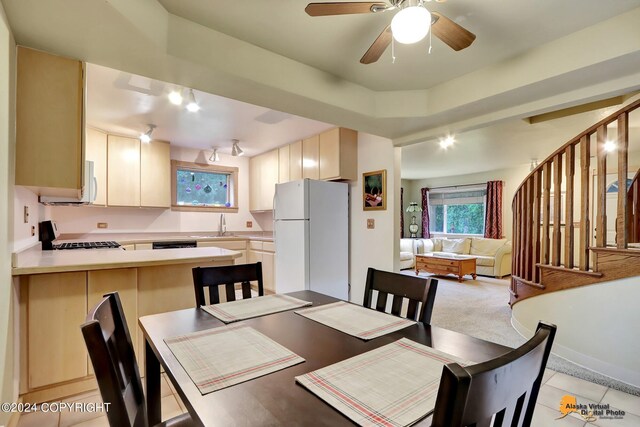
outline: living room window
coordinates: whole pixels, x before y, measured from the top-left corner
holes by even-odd
[[[430,233],[454,234],[475,235],[484,235],[484,225],[486,198],[486,188],[465,187],[464,189],[450,189],[446,188],[440,189],[435,188],[430,191],[429,196]]]

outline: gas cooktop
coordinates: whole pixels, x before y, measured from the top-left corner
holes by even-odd
[[[78,242],[68,243],[54,244],[52,248],[58,250],[67,249],[95,249],[114,248],[118,248],[122,245],[114,241],[102,241],[98,242]]]

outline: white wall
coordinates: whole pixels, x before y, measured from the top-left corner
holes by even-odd
[[[2,5],[0,3],[0,402],[15,402],[17,398],[17,378],[14,363],[16,359],[14,353],[16,348],[14,340],[14,295],[12,291],[11,258],[13,235],[13,197],[15,146],[14,122],[15,116],[15,44],[6,19]],[[0,425],[7,423],[10,413],[0,412]]]
[[[45,219],[47,215],[48,208],[38,203],[38,196],[28,188],[20,186],[14,186],[13,219],[13,250],[18,251],[38,241],[38,226],[39,222]],[[24,223],[24,207],[27,206],[29,211],[28,223]],[[35,235],[31,236],[31,227],[35,227]]]
[[[513,168],[497,170],[486,172],[438,178],[433,178],[417,180],[407,180],[410,184],[405,189],[405,204],[412,200],[420,203],[421,199],[420,189],[424,187],[433,188],[439,187],[483,183],[492,180],[500,180],[504,181],[503,194],[503,233],[507,239],[512,240],[512,224],[513,218],[511,205],[515,192],[524,179],[529,173],[529,165],[521,165]],[[406,219],[411,217],[405,216],[405,224],[407,224]]]
[[[400,168],[401,148],[394,148],[391,140],[363,133],[358,133],[358,180],[350,183],[350,265],[351,301],[361,304],[363,300],[367,268],[372,267],[383,270],[394,271],[399,271],[399,220]],[[387,169],[387,209],[380,211],[363,211],[363,192],[362,173]],[[367,229],[367,222],[369,218],[375,220],[375,229]]]
[[[624,279],[550,293],[522,301],[514,305],[512,313],[512,323],[517,330],[527,338],[531,337],[539,320],[543,320],[557,325],[558,329],[552,352],[584,367],[640,388],[640,337],[637,329],[640,324],[640,277],[632,277]]]
[[[55,220],[62,233],[111,232],[152,232],[175,231],[217,231],[218,223],[220,214],[208,212],[183,212],[166,209],[144,208],[94,207],[93,206],[69,207],[57,206],[51,208],[51,218]],[[221,160],[219,165],[238,167],[238,188],[239,208],[238,213],[230,213],[226,214],[227,231],[261,231],[263,226],[270,227],[271,223],[269,214],[258,214],[254,217],[249,211],[249,159],[245,157],[235,157],[228,155],[220,154]],[[200,150],[171,146],[171,158],[176,160],[201,163],[206,162],[206,154]],[[97,222],[108,222],[108,229],[97,229]],[[253,228],[246,228],[246,221],[253,221]]]

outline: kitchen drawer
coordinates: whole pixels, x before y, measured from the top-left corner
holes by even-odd
[[[263,242],[263,250],[269,252],[275,252],[275,246],[274,242]]]
[[[263,250],[263,243],[265,242],[259,241],[249,241],[249,249],[256,250]]]
[[[246,241],[198,241],[197,244],[198,247],[217,247],[230,250],[246,250]]]

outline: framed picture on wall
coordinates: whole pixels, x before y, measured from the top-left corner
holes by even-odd
[[[363,210],[386,210],[387,195],[386,192],[386,170],[380,170],[371,172],[363,173]]]

